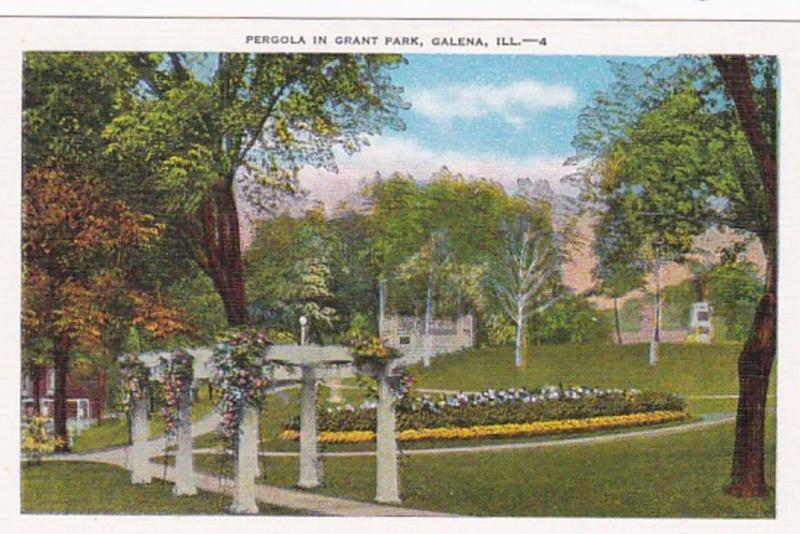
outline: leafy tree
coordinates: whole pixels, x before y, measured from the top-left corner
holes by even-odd
[[[577,153],[572,160],[583,164],[575,179],[582,187],[587,199],[603,204],[611,200],[619,203],[632,231],[631,240],[639,243],[654,234],[668,249],[683,253],[689,246],[693,237],[715,223],[757,235],[767,258],[767,284],[748,340],[741,354],[739,367],[740,391],[731,493],[739,496],[767,494],[763,468],[763,436],[766,393],[775,350],[775,313],[777,210],[777,161],[775,155],[777,60],[773,57],[718,56],[669,58],[650,66],[614,65],[617,80],[579,115],[579,131],[573,141]],[[619,159],[618,172],[605,172],[609,162]]]
[[[665,288],[663,293],[665,302],[664,311],[664,323],[670,328],[686,329],[689,323],[690,314],[692,306],[697,301],[695,289],[694,285],[691,280],[687,280],[682,283]]]
[[[182,310],[185,314],[185,321],[191,330],[185,335],[173,336],[166,345],[163,340],[159,340],[158,347],[149,345],[146,339],[141,350],[148,350],[158,348],[169,348],[196,345],[211,345],[215,343],[218,336],[228,329],[223,304],[210,279],[201,271],[195,267],[189,266],[188,270],[165,287],[162,293],[162,297],[165,304]]]
[[[23,63],[23,165],[24,173],[49,164],[57,165],[67,176],[91,174],[106,177],[105,168],[106,161],[101,157],[106,145],[101,135],[108,123],[131,102],[141,75],[156,66],[158,55],[113,54],[82,52],[26,52]]]
[[[245,256],[248,288],[251,307],[262,322],[272,325],[278,324],[287,331],[296,331],[299,317],[304,314],[309,320],[312,333],[318,338],[332,330],[336,312],[330,305],[333,295],[330,289],[331,275],[329,264],[331,237],[324,213],[320,211],[311,211],[302,218],[293,218],[286,214],[261,223],[258,228],[256,238]]]
[[[337,331],[342,331],[357,323],[364,337],[370,333],[377,334],[379,310],[379,264],[375,252],[371,246],[371,240],[377,231],[373,217],[367,214],[346,210],[339,210],[327,223],[331,233],[326,239],[329,249],[329,265],[331,270],[330,289],[332,296],[330,306],[335,309],[338,322]]]
[[[646,266],[637,250],[631,246],[623,231],[619,229],[616,215],[612,212],[607,212],[600,218],[595,226],[595,236],[594,249],[598,262],[593,271],[593,275],[599,282],[598,292],[612,298],[614,307],[614,327],[618,345],[623,343],[621,331],[620,314],[618,300],[634,290],[643,288]]]
[[[120,176],[132,178],[126,185],[130,191],[154,191],[141,205],[167,223],[168,233],[211,279],[222,299],[230,326],[248,323],[239,221],[241,207],[267,213],[278,205],[282,193],[291,194],[297,187],[297,172],[304,164],[335,170],[334,149],[339,147],[352,154],[385,127],[403,128],[397,112],[404,107],[399,88],[391,84],[389,70],[403,62],[400,56],[344,54],[216,54],[203,56],[170,53],[163,56],[158,68],[142,81],[142,93],[127,112],[118,115],[104,133],[110,144],[108,153],[118,161]]]
[[[40,202],[35,197],[48,198],[40,190],[44,182],[53,182],[55,189],[48,201],[66,201],[58,217],[93,216],[92,211],[107,206],[131,206],[131,199],[118,204],[121,193],[116,187],[118,180],[110,179],[115,173],[104,154],[106,146],[102,133],[110,121],[129,106],[139,93],[141,77],[153,72],[159,61],[159,54],[126,54],[47,52],[25,53],[23,65],[23,189],[32,205]],[[73,357],[86,358],[95,363],[101,384],[106,382],[106,374],[113,369],[116,356],[123,344],[133,308],[150,306],[149,301],[172,311],[162,318],[165,324],[176,311],[159,298],[160,289],[182,266],[169,243],[164,238],[163,227],[149,223],[159,228],[158,239],[148,238],[145,247],[142,239],[134,246],[136,253],[124,252],[125,268],[118,269],[114,276],[125,280],[121,287],[111,283],[104,295],[84,296],[89,298],[104,297],[106,314],[85,317],[87,321],[98,320],[94,327],[101,334],[103,345],[86,351],[73,344]],[[32,362],[30,375],[35,378],[52,359],[57,340],[50,337],[54,329],[61,329],[65,324],[48,327],[41,323],[36,330],[25,330],[23,339],[25,359]],[[95,257],[87,257],[85,266],[76,257],[60,258],[50,249],[52,267],[59,263],[75,269],[67,282],[80,284],[79,275],[95,272],[108,266],[94,263]],[[52,212],[37,209],[28,212],[23,222],[33,239],[42,238],[33,227],[39,225],[54,225]],[[56,388],[56,426],[65,428],[65,390]],[[122,211],[119,229],[111,230],[114,219],[103,213],[104,232],[124,234],[128,211]],[[36,305],[41,311],[52,305],[56,310],[61,303],[46,300],[54,297],[57,279],[50,291],[43,293]],[[151,323],[139,323],[145,341],[161,345],[166,341],[160,332],[149,332],[144,328]],[[69,189],[79,192],[94,189],[83,206],[70,196]],[[25,265],[23,277],[34,283],[41,273]],[[65,383],[64,369],[70,369],[61,356],[59,383]],[[30,285],[24,289],[24,297],[32,299],[36,290]],[[135,287],[139,294],[139,304],[132,301],[131,292]],[[64,236],[65,229],[55,228],[55,235]],[[108,244],[108,257],[117,246]],[[56,251],[72,254],[67,246]],[[130,213],[142,216],[141,211],[130,208]],[[33,255],[30,260],[34,263],[40,260]],[[77,213],[65,213],[72,208]]]
[[[482,268],[501,246],[497,238],[502,222],[530,212],[532,208],[522,199],[509,197],[499,184],[483,179],[469,179],[442,168],[425,183],[416,183],[412,177],[397,175],[373,184],[370,191],[377,233],[373,242],[378,254],[381,277],[387,278],[395,302],[400,298],[402,306],[418,315],[424,315],[426,339],[430,340],[431,325],[436,310],[473,311],[481,305],[477,281]],[[437,305],[437,295],[450,301]],[[431,346],[428,340],[426,354],[429,358]]]
[[[158,238],[163,228],[148,216],[134,211],[125,202],[109,200],[102,183],[88,178],[66,177],[61,171],[44,168],[31,170],[23,181],[23,285],[22,316],[24,345],[47,338],[52,345],[56,372],[54,417],[56,437],[61,439],[62,448],[68,448],[66,400],[66,383],[71,355],[79,348],[98,351],[113,350],[121,332],[136,324],[154,338],[163,338],[185,330],[180,312],[164,305],[129,280],[128,259],[143,251]]]

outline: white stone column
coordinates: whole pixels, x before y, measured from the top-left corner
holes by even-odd
[[[245,407],[240,429],[235,461],[235,485],[233,499],[230,510],[234,514],[252,514],[259,513],[255,498],[255,479],[257,475],[258,455],[258,409],[251,407]]]
[[[193,445],[192,426],[192,390],[187,386],[182,393],[178,403],[178,415],[176,425],[177,448],[175,465],[176,469],[176,478],[173,490],[173,495],[196,495],[197,491],[194,478],[192,449]]]
[[[396,436],[395,421],[395,396],[386,373],[384,369],[378,377],[377,438],[377,468],[376,501],[380,503],[400,503]]]
[[[321,472],[318,454],[317,437],[316,390],[316,381],[314,369],[310,366],[302,366],[302,383],[300,425],[300,472],[297,487],[308,489],[319,487],[321,483]]]
[[[152,481],[151,473],[149,468],[148,447],[147,442],[149,438],[149,397],[147,389],[143,387],[141,399],[132,399],[131,410],[131,434],[132,444],[129,449],[129,465],[131,472],[131,484],[146,484]]]

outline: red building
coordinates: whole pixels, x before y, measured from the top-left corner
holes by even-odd
[[[66,383],[67,397],[67,417],[79,423],[87,423],[96,420],[102,416],[105,404],[105,395],[102,380],[96,376],[83,377],[85,376],[74,377],[70,375]],[[54,410],[55,370],[51,367],[43,369],[38,378],[38,388],[40,399],[40,414],[46,417],[53,417]],[[35,414],[35,397],[36,385],[31,377],[23,375],[21,390],[21,398],[23,413],[28,416]]]

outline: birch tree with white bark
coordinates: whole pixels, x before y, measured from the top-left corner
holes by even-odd
[[[552,295],[550,283],[558,272],[559,264],[553,236],[549,232],[537,230],[531,227],[530,220],[518,220],[513,228],[504,230],[503,235],[504,248],[491,274],[491,285],[505,315],[514,323],[516,328],[515,365],[519,368],[522,364],[524,327],[528,319],[534,314],[544,310],[556,302],[558,297]]]

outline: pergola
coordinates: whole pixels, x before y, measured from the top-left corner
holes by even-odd
[[[400,503],[394,404],[395,398],[391,382],[404,364],[400,359],[363,362],[354,362],[348,348],[343,346],[289,345],[272,345],[264,352],[263,361],[266,376],[275,384],[301,383],[300,442],[300,472],[297,486],[306,489],[319,487],[324,481],[318,446],[316,403],[316,390],[318,381],[365,375],[375,379],[378,386],[376,449],[377,460],[375,501],[382,503]],[[255,494],[255,480],[259,472],[258,452],[259,414],[255,408],[246,407],[243,415],[235,457],[235,488],[231,511],[235,513],[257,513]],[[197,491],[194,483],[191,388],[185,388],[183,397],[179,399],[176,429],[177,448],[175,465],[176,479],[173,491],[175,495],[194,495]],[[132,401],[131,430],[132,441],[129,456],[132,483],[138,484],[151,482],[147,444],[149,429],[148,421],[149,413],[147,395],[142,395],[140,399]],[[200,380],[209,379],[211,375],[210,363],[213,353],[209,348],[187,349],[193,357],[194,388]],[[168,353],[144,353],[139,358],[150,369],[157,368],[160,356]]]

